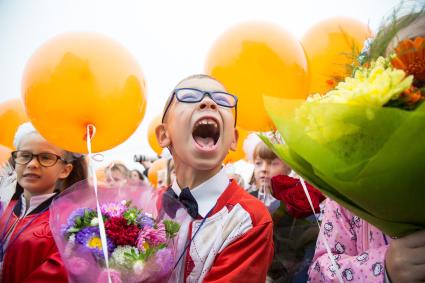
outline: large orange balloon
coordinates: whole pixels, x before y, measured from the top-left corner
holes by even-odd
[[[122,46],[110,38],[98,34],[88,33],[68,33],[53,38],[40,47],[32,56],[28,62],[23,76],[23,96],[29,118],[37,129],[48,141],[70,151],[79,152],[87,152],[85,139],[86,135],[86,126],[92,123],[96,128],[96,133],[92,142],[92,152],[99,152],[112,148],[125,140],[136,130],[144,115],[146,105],[145,84],[141,69],[133,56]]]
[[[158,184],[158,172],[161,170],[167,170],[167,160],[166,158],[162,158],[153,162],[151,167],[149,169],[148,174],[148,178],[151,184],[156,188]]]
[[[262,130],[267,131],[274,127],[265,111],[262,98],[263,95],[269,96],[291,98],[305,98],[309,87],[309,81],[307,61],[302,47],[296,38],[282,28],[272,24],[260,22],[246,22],[238,25],[223,33],[210,50],[205,66],[206,72],[221,81],[229,92],[239,96],[238,111],[238,125],[248,130],[258,131]]]
[[[350,75],[348,66],[354,62],[356,56],[362,49],[365,40],[372,35],[367,25],[359,21],[353,19],[340,17],[335,17],[323,21],[310,28],[304,36],[301,41],[307,55],[311,76],[310,93],[324,93],[333,88],[338,81],[347,76]]]
[[[159,144],[156,137],[155,130],[157,126],[161,124],[161,121],[162,117],[160,116],[156,116],[150,123],[148,129],[148,140],[149,144],[155,153],[156,151],[157,155],[160,155],[161,154],[163,149],[162,148]]]
[[[245,157],[245,153],[243,149],[243,145],[244,141],[247,137],[249,133],[250,132],[246,130],[239,127],[238,126],[239,137],[237,145],[237,149],[234,151],[229,151],[223,162],[225,164],[229,163],[233,163]]]
[[[11,156],[11,154],[12,150],[6,146],[0,145],[0,168],[6,164]]]
[[[19,125],[27,121],[28,121],[28,117],[27,117],[23,103],[20,99],[13,99],[0,104],[0,144],[4,145],[10,148],[13,148],[13,144],[14,136]]]

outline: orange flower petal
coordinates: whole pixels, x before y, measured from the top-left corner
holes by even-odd
[[[406,73],[415,75],[416,78],[422,80],[425,78],[425,37],[416,37],[414,40],[408,39],[401,41],[395,50],[396,56],[391,62],[395,68],[401,69],[405,71]]]
[[[395,68],[403,70],[406,70],[406,66],[405,65],[401,59],[397,57],[394,57],[391,62],[392,66]]]

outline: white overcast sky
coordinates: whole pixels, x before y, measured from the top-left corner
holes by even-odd
[[[69,31],[91,31],[105,34],[120,42],[130,50],[138,60],[144,73],[148,89],[148,107],[144,118],[138,129],[127,141],[113,149],[104,153],[106,162],[113,160],[123,160],[131,168],[137,168],[132,159],[135,153],[154,155],[147,142],[147,126],[154,116],[161,112],[165,99],[176,83],[186,76],[196,73],[202,73],[207,52],[214,41],[221,33],[233,25],[247,20],[262,20],[277,24],[289,31],[300,39],[309,27],[322,20],[334,16],[343,16],[355,18],[369,25],[374,32],[383,19],[399,1],[395,0],[308,0],[280,1],[216,0],[212,1],[192,0],[157,1],[133,0],[108,1],[78,0],[0,0],[0,102],[13,98],[20,97],[21,76],[26,62],[36,48],[52,36]]]

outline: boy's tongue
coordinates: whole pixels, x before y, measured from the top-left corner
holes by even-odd
[[[210,148],[214,146],[214,139],[212,137],[208,137],[204,138],[199,136],[195,136],[194,139],[197,144],[204,148]]]

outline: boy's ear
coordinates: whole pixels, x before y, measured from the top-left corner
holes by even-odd
[[[71,172],[73,168],[73,165],[70,163],[66,163],[59,175],[59,179],[66,179],[69,175]]]
[[[171,145],[171,139],[170,139],[167,131],[164,124],[161,124],[156,127],[155,132],[158,143],[162,148],[165,148]]]
[[[234,135],[233,140],[231,144],[230,148],[232,151],[236,151],[237,147],[237,145],[239,137],[238,129],[236,127],[234,130]]]

